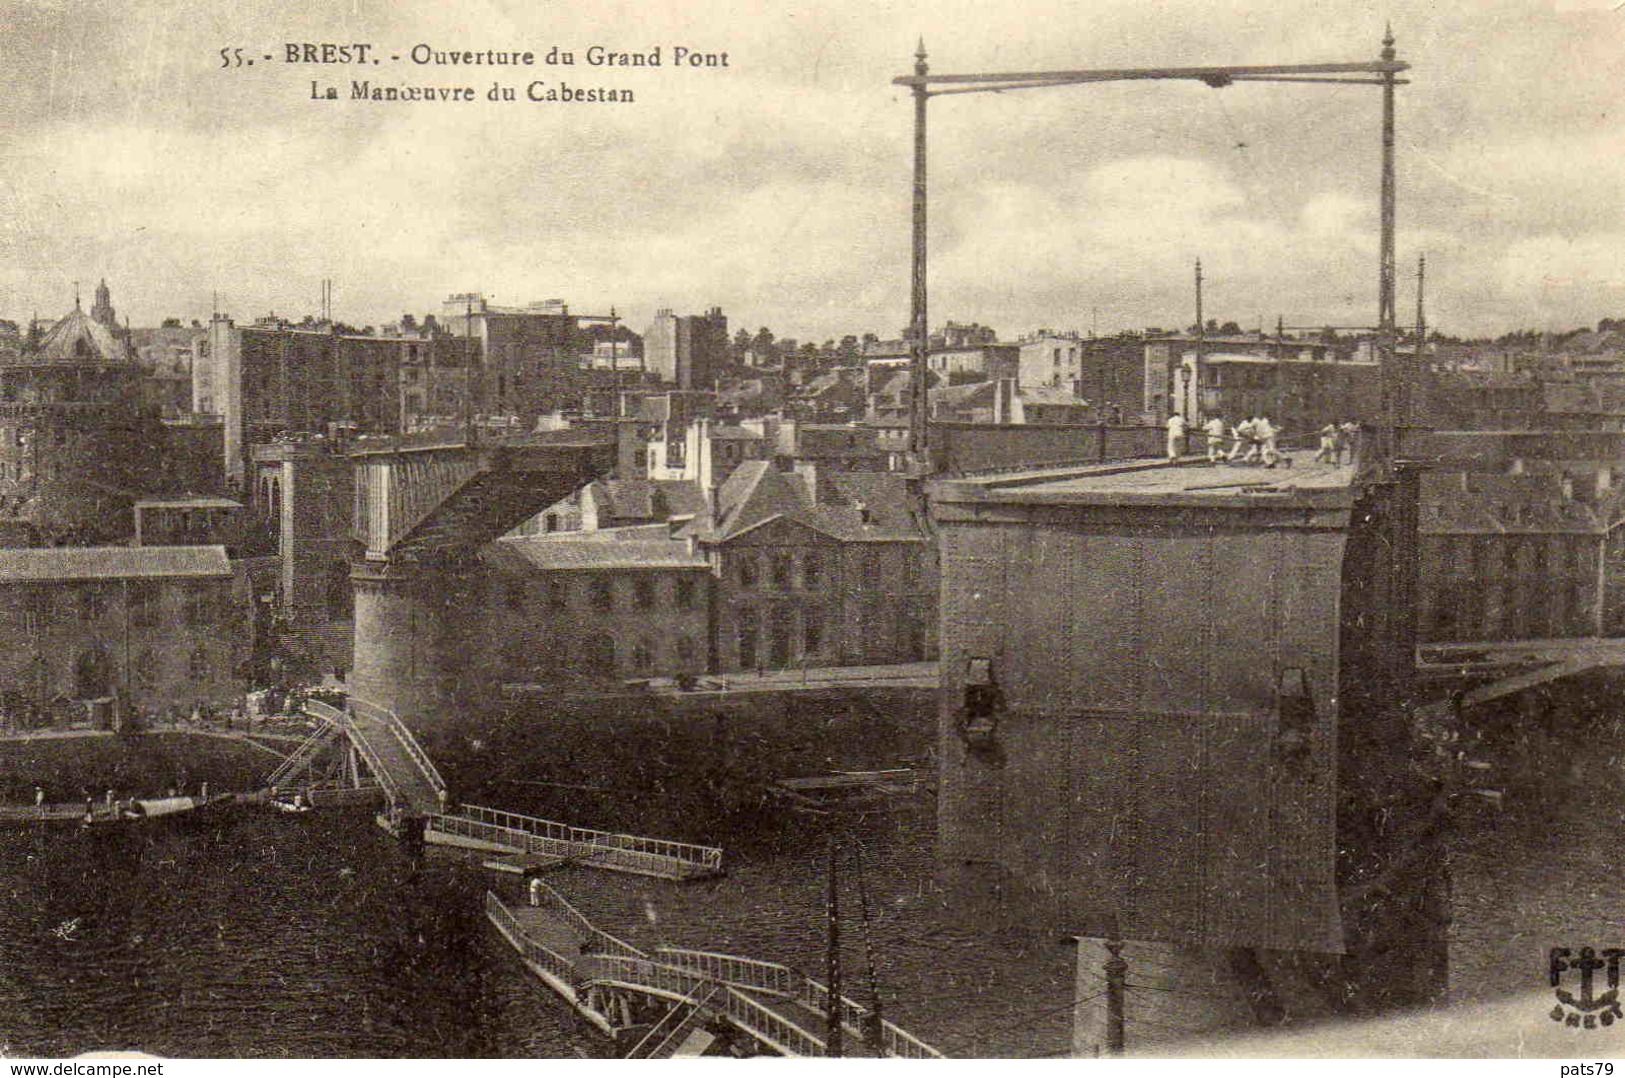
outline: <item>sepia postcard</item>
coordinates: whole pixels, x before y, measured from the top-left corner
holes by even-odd
[[[1623,1045],[1625,774],[1625,6],[1609,0],[855,2],[698,5],[659,0],[0,0],[0,1054],[17,1061],[124,1055],[115,1065],[26,1073],[144,1076],[186,1059],[1347,1058],[1564,1060],[1554,1078],[1607,1078]]]

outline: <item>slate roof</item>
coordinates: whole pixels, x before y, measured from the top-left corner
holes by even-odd
[[[675,516],[693,515],[704,510],[704,496],[697,483],[689,480],[612,480],[596,480],[592,485],[592,493],[601,515],[619,519],[639,519],[653,521],[663,521]]]
[[[483,549],[482,556],[498,568],[522,572],[572,570],[663,570],[684,569],[709,570],[709,563],[703,555],[690,552],[687,542],[670,540],[666,541],[629,540],[620,542],[542,537],[500,539]]]
[[[679,535],[692,535],[707,542],[725,542],[777,518],[795,521],[842,542],[923,541],[924,531],[915,516],[903,477],[890,473],[836,473],[820,476],[816,493],[805,476],[778,471],[765,461],[749,461],[737,468],[718,490],[715,522],[699,517]]]
[[[106,579],[231,577],[232,571],[223,546],[205,546],[0,548],[0,584]]]
[[[129,358],[127,347],[106,326],[92,319],[80,308],[76,308],[47,331],[31,358],[54,362],[105,363],[125,363]]]
[[[135,502],[136,508],[147,509],[177,508],[182,509],[244,509],[243,503],[229,498],[210,496],[198,496],[186,497],[182,497],[141,499]]]

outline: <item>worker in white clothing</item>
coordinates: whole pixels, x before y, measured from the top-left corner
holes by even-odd
[[[1258,452],[1264,466],[1268,468],[1276,467],[1280,459],[1276,441],[1280,430],[1275,427],[1267,417],[1261,416],[1255,420],[1253,430],[1254,447]],[[1250,449],[1249,458],[1253,455]]]
[[[1223,456],[1223,442],[1226,428],[1223,418],[1219,416],[1212,416],[1204,423],[1202,428],[1206,441],[1207,460],[1211,463],[1217,463]]]
[[[1233,427],[1231,431],[1233,442],[1232,446],[1227,455],[1226,461],[1233,462],[1242,455],[1243,450],[1249,447],[1252,442],[1254,419],[1245,419]]]
[[[1313,459],[1318,463],[1337,463],[1339,429],[1336,423],[1329,423],[1318,430],[1319,440],[1318,450]]]
[[[1184,454],[1187,430],[1187,424],[1185,419],[1181,414],[1176,412],[1167,419],[1167,435],[1166,452],[1168,461],[1174,461]]]

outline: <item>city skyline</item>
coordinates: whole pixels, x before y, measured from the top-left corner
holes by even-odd
[[[446,294],[479,289],[502,305],[559,297],[581,312],[615,309],[638,330],[662,307],[695,312],[720,305],[737,326],[813,341],[868,331],[890,337],[907,321],[909,95],[889,80],[907,71],[922,33],[934,72],[1372,59],[1390,19],[1413,83],[1399,92],[1399,305],[1403,322],[1414,307],[1414,258],[1427,252],[1430,325],[1461,336],[1588,325],[1625,311],[1625,263],[1608,163],[1617,145],[1608,72],[1625,20],[1599,0],[1494,4],[1441,12],[1405,2],[1329,13],[1307,2],[1264,12],[1200,2],[1161,6],[1029,4],[1001,11],[840,5],[816,14],[769,6],[732,18],[614,5],[537,14],[492,2],[451,16],[424,6],[357,3],[341,13],[301,19],[264,5],[108,8],[95,3],[8,7],[4,53],[16,92],[0,106],[15,169],[0,185],[9,214],[0,316],[50,317],[70,308],[73,284],[106,277],[133,324],[207,317],[215,302],[239,320],[318,311],[321,279],[334,279],[336,317],[374,326],[436,309]],[[942,317],[993,325],[1009,336],[1042,327],[1111,330],[1190,321],[1190,262],[1203,258],[1209,311],[1245,326],[1375,321],[1377,95],[1356,88],[1163,85],[1102,86],[934,103],[932,111],[932,310]],[[635,90],[632,105],[404,104],[311,101],[306,83],[470,84],[513,81],[512,68],[263,66],[251,72],[222,71],[222,47],[279,52],[287,39],[373,42],[382,50],[574,47],[578,64],[517,76]],[[660,70],[587,65],[586,46],[665,53]],[[677,45],[730,55],[727,69],[671,69]],[[1554,90],[1527,76],[1562,67]]]

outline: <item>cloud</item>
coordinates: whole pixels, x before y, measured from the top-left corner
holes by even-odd
[[[736,320],[807,338],[894,331],[907,319],[911,100],[889,79],[908,70],[922,33],[936,72],[1374,58],[1384,18],[1392,17],[1413,82],[1400,92],[1400,265],[1427,249],[1434,320],[1449,332],[1500,330],[1551,318],[1588,322],[1622,313],[1614,230],[1621,202],[1618,56],[1625,50],[1625,17],[1533,0],[1447,5],[1398,0],[1382,9],[1317,0],[1015,1],[836,0],[820,5],[533,4],[504,0],[312,2],[0,1],[0,148],[0,316],[62,310],[75,280],[108,276],[120,307],[138,321],[205,314],[217,287],[239,315],[314,308],[320,278],[337,277],[340,315],[361,324],[435,307],[446,292],[481,287],[507,301],[563,295],[579,310],[618,306],[636,325],[660,306],[722,306]],[[1099,307],[1103,328],[1187,320],[1191,259],[1204,258],[1213,314],[1245,321],[1275,312],[1306,322],[1369,321],[1374,304],[1377,96],[1366,88],[1156,82],[935,99],[931,104],[932,309],[939,318],[986,321],[1006,332],[1083,321],[1077,312]],[[309,101],[308,82],[471,83],[481,91],[502,74],[385,63],[368,72],[269,65],[222,71],[219,49],[237,44],[262,57],[287,41],[372,41],[394,50],[574,47],[690,47],[730,53],[726,71],[547,69],[518,77],[634,88],[634,106],[394,106]]]

